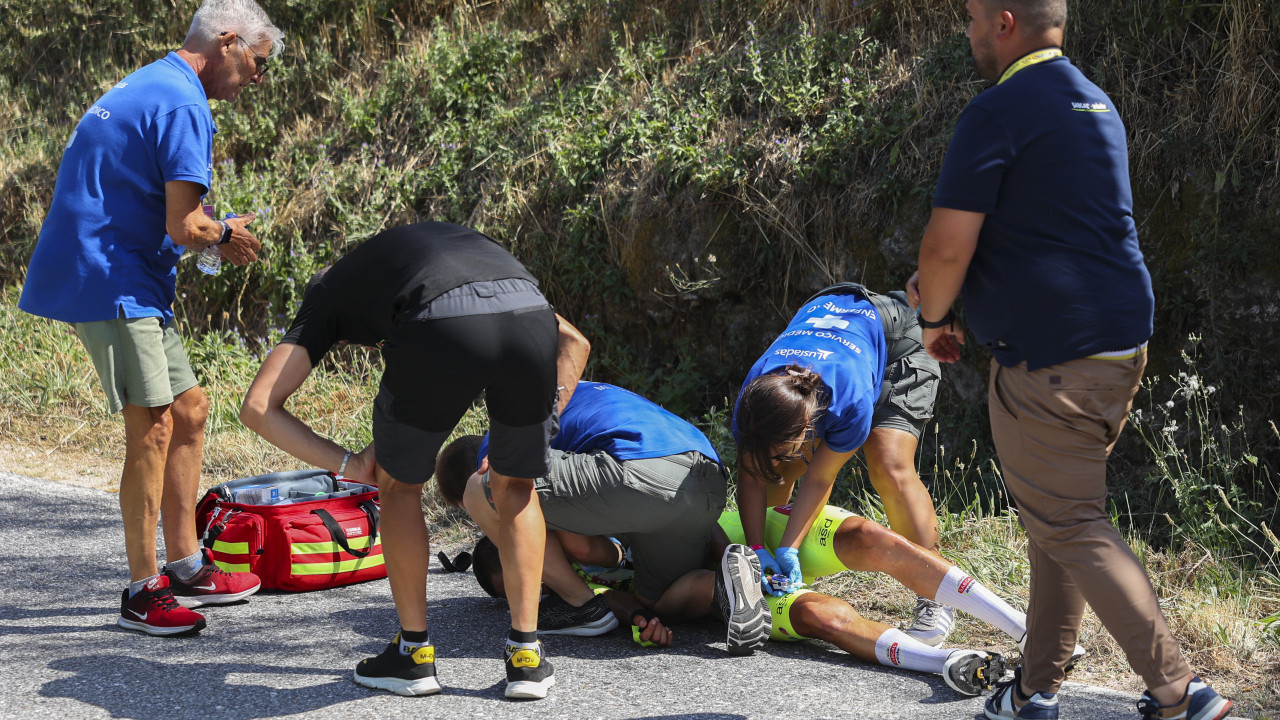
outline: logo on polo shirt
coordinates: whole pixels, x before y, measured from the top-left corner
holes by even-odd
[[[1105,103],[1097,102],[1089,103],[1071,102],[1072,110],[1079,112],[1092,112],[1101,113],[1110,112],[1111,110]]]
[[[828,329],[832,328],[845,329],[850,325],[849,321],[843,319],[838,316],[828,314],[821,318],[812,317],[805,320],[805,323],[813,325],[816,329]]]
[[[783,357],[812,358],[817,358],[823,360],[827,359],[832,353],[832,351],[826,350],[807,350],[788,348],[775,350],[774,354]]]

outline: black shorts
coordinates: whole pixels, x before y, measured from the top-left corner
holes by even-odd
[[[491,425],[490,464],[496,472],[513,477],[535,478],[547,473],[549,444],[557,429],[556,384],[557,320],[544,299],[540,304],[492,312],[416,320],[403,325],[383,344],[384,371],[373,414],[373,434],[378,464],[400,483],[424,483],[432,477],[437,452],[472,403],[483,391]],[[490,286],[481,289],[484,308],[494,309],[503,306],[501,288],[495,299]],[[514,305],[530,301],[527,292],[509,293]]]

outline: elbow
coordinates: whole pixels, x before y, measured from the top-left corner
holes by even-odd
[[[252,395],[247,395],[242,405],[239,414],[239,421],[248,428],[261,435],[262,428],[266,413],[265,403],[261,402]]]

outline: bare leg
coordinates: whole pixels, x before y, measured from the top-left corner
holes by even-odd
[[[898,430],[880,428],[872,430],[862,449],[866,458],[870,480],[883,502],[890,526],[902,536],[928,550],[938,554],[940,545],[936,512],[932,499],[916,472],[915,459],[918,441],[909,433]]]
[[[651,602],[646,598],[641,598],[641,602],[653,609],[655,613],[667,623],[678,622],[702,617],[710,613],[714,604],[714,589],[716,573],[710,570],[698,569],[689,572],[677,579],[662,595],[656,602]]]
[[[919,596],[933,599],[939,585],[952,564],[898,534],[864,518],[853,516],[845,519],[836,531],[834,545],[836,554],[842,563],[852,570],[887,573]]]
[[[125,534],[126,552],[131,581],[139,581],[157,574],[155,529],[160,513],[164,485],[165,463],[173,427],[173,420],[168,405],[152,408],[126,404],[122,412],[125,424],[126,440],[126,453],[120,488],[119,498]]]
[[[877,639],[890,627],[864,618],[851,606],[842,600],[819,593],[807,593],[795,599],[791,606],[789,617],[792,627],[806,637],[821,639],[830,642],[855,657],[871,662],[879,662],[875,653]]]
[[[562,530],[548,529],[549,539],[552,534],[558,539],[566,557],[581,564],[605,567],[614,567],[621,563],[623,558],[617,545],[604,536],[583,535]]]
[[[172,434],[165,463],[161,509],[167,561],[171,562],[190,556],[199,549],[194,515],[200,481],[204,432],[209,406],[208,398],[200,387],[196,386],[178,395],[169,409],[172,420]]]
[[[604,538],[595,538],[557,530],[547,531],[543,559],[541,581],[562,598],[576,607],[581,606],[592,598],[593,594],[586,582],[573,570],[566,553],[560,542],[560,538],[567,538],[574,549],[594,548],[596,539],[609,546],[615,560],[617,555],[616,548]],[[485,534],[501,548],[499,513],[485,500],[481,481],[473,476],[465,491],[464,506],[471,517]],[[502,558],[503,578],[498,578],[494,585],[505,589],[506,563]]]
[[[546,538],[545,524],[532,479],[506,476],[490,469],[490,486],[499,518],[497,539],[511,615],[513,629],[522,632],[536,631],[539,594],[541,584]]]
[[[382,547],[394,604],[402,629],[413,632],[425,631],[427,627],[427,598],[426,585],[430,556],[429,535],[421,508],[422,484],[409,484],[396,481],[379,465],[374,467],[379,489]]]

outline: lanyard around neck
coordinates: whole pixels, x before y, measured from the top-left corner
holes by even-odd
[[[1021,70],[1029,66],[1055,58],[1063,55],[1061,48],[1046,48],[1022,57],[1007,68],[996,85],[1002,83]]]

